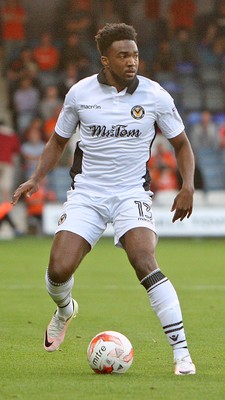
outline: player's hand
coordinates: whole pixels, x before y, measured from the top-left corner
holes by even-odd
[[[16,205],[19,199],[22,195],[29,197],[34,193],[38,191],[39,187],[39,184],[32,178],[30,178],[30,179],[19,186],[15,191],[12,197],[11,204]]]
[[[188,189],[186,188],[182,188],[177,195],[174,200],[171,210],[171,212],[175,211],[172,221],[173,223],[177,220],[178,220],[182,221],[185,217],[189,218],[191,216],[193,207],[193,195],[194,191],[193,188]]]

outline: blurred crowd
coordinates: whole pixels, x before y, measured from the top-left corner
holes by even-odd
[[[106,22],[125,22],[133,25],[137,29],[140,55],[139,73],[159,82],[172,96],[183,119],[196,157],[196,169],[195,186],[205,192],[213,190],[225,190],[225,0],[123,0],[68,0],[56,1],[53,11],[54,17],[48,29],[35,36],[35,24],[33,20],[33,33],[28,29],[30,16],[27,2],[22,0],[3,0],[1,4],[0,23],[0,60],[1,78],[7,86],[6,106],[10,119],[0,113],[0,203],[7,203],[16,185],[31,175],[45,144],[52,133],[66,93],[71,86],[84,77],[98,72],[101,67],[93,36]],[[37,194],[28,200],[26,205],[31,228],[34,224],[40,230],[43,207],[46,201],[64,201],[70,182],[68,170],[73,156],[73,143],[71,143],[57,168],[48,176]],[[171,149],[159,132],[152,150],[152,157],[149,163],[152,179],[152,188],[154,192],[166,190],[178,190],[181,181],[177,172],[175,159]],[[9,219],[9,223],[16,230],[7,212],[0,211],[0,224],[3,218]]]

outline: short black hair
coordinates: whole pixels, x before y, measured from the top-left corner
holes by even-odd
[[[108,49],[114,41],[125,40],[132,40],[136,42],[137,33],[133,27],[124,23],[107,23],[103,28],[99,29],[95,38],[97,45],[98,50],[101,55],[105,55]]]

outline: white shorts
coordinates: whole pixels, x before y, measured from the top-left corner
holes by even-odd
[[[64,203],[63,211],[59,219],[56,233],[65,230],[78,234],[82,237],[93,247],[102,235],[106,228],[108,223],[112,223],[114,230],[114,244],[121,247],[119,240],[126,232],[133,228],[140,227],[145,227],[155,232],[155,222],[152,213],[152,192],[141,189],[120,192],[116,194],[111,192],[100,193],[96,192],[81,191],[78,189],[67,191],[67,202]]]

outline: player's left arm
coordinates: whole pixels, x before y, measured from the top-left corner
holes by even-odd
[[[174,149],[177,162],[177,167],[182,179],[182,186],[179,192],[175,198],[172,206],[171,211],[172,212],[174,211],[172,222],[178,220],[182,221],[185,217],[189,218],[192,213],[193,206],[194,186],[194,178],[195,164],[193,152],[189,141],[184,131],[182,133],[175,137],[169,140]]]

